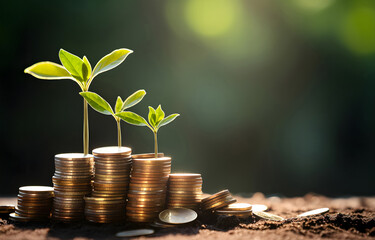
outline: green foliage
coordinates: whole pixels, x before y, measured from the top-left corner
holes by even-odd
[[[177,118],[180,114],[172,114],[165,118],[165,114],[161,107],[161,105],[160,104],[156,110],[153,107],[149,106],[148,122],[142,117],[135,113],[129,111],[125,111],[120,113],[114,114],[126,122],[133,125],[140,126],[146,126],[150,128],[154,133],[157,133],[160,128],[161,127],[166,125],[170,123]]]
[[[128,49],[122,48],[123,49],[118,49],[105,56],[100,60],[98,62],[93,71],[89,61],[85,55],[82,59],[75,55],[64,50],[65,49],[60,49],[59,53],[59,57],[62,65],[57,64],[52,62],[40,62],[26,68],[24,72],[30,74],[36,78],[49,80],[70,79],[74,80],[81,87],[82,91],[88,91],[90,85],[93,79],[99,74],[112,69],[116,67],[122,63],[130,53],[134,52]]]
[[[83,96],[92,108],[100,113],[107,115],[113,115],[114,113],[111,107],[107,101],[97,94],[93,92],[80,92],[80,95]]]
[[[67,70],[62,66],[52,62],[46,61],[44,62],[40,62],[33,65],[25,69],[24,72],[30,74],[35,77],[40,79],[51,80],[67,79],[71,79],[75,80]]]
[[[119,120],[117,115],[115,115],[115,113],[117,114],[122,112],[123,110],[135,105],[140,102],[143,98],[145,96],[146,92],[145,90],[139,90],[129,96],[125,102],[122,101],[121,97],[118,96],[115,106],[115,112],[113,112],[113,110],[109,104],[106,100],[96,93],[92,92],[80,92],[80,95],[86,99],[86,100],[93,109],[100,113],[107,115],[111,115],[117,120]],[[127,105],[124,109],[124,105],[128,99],[132,99],[132,104]]]

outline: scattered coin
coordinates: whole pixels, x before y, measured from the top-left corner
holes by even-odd
[[[303,213],[298,215],[298,217],[303,217],[316,215],[323,214],[329,212],[329,208],[319,208],[321,209],[317,209],[309,211]]]
[[[235,202],[237,203],[233,203],[219,210],[226,210],[239,211],[252,210],[252,205],[248,203],[239,203]]]
[[[172,209],[167,209],[159,213],[159,219],[163,222],[171,224],[183,224],[188,223],[193,221],[197,218],[197,214],[194,210],[185,208],[170,208]]]
[[[251,216],[252,212],[251,210],[223,210],[219,209],[221,210],[215,210],[214,213],[218,215],[235,216],[236,216],[243,219],[247,218]]]
[[[134,237],[139,236],[150,235],[154,233],[154,230],[152,229],[135,229],[137,230],[132,230],[120,232],[116,234],[116,237]]]
[[[267,212],[253,212],[254,215],[258,217],[266,220],[277,221],[281,221],[285,220],[284,218]]]
[[[265,205],[257,204],[253,204],[251,205],[252,207],[252,211],[255,212],[263,212],[267,210],[269,208]]]
[[[226,206],[235,202],[236,202],[236,198],[235,200],[227,189],[219,192],[203,199],[201,201],[201,206],[202,210],[213,210],[225,207]]]

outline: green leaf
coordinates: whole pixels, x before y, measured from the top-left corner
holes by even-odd
[[[87,78],[89,78],[92,72],[92,68],[90,63],[86,56],[84,56],[83,58],[83,62],[85,63],[88,73],[87,71]]]
[[[95,110],[101,113],[106,115],[110,115],[114,114],[112,109],[108,102],[103,99],[102,97],[97,94],[93,92],[80,92],[80,95],[84,97],[91,107]]]
[[[180,117],[180,114],[172,114],[162,120],[160,122],[158,126],[157,127],[158,130],[159,128],[168,124],[175,120],[179,115]]]
[[[121,108],[121,112],[122,111],[135,105],[139,103],[143,98],[146,94],[146,91],[142,89],[137,91],[128,97],[124,102]]]
[[[163,110],[162,109],[160,104],[156,110],[156,118],[155,125],[157,126],[160,122],[163,118],[164,120],[165,114]]]
[[[62,66],[52,62],[47,61],[43,62],[40,62],[33,65],[25,69],[24,72],[30,74],[35,77],[41,79],[49,80],[70,79],[74,79],[68,71]]]
[[[149,109],[148,120],[151,126],[154,128],[156,127],[156,112],[154,108],[150,106],[149,105]]]
[[[119,117],[126,122],[133,125],[140,126],[148,126],[148,125],[145,119],[137,114],[129,111],[123,111],[125,112],[117,113],[116,116]]]
[[[98,62],[94,68],[91,80],[99,74],[112,69],[116,67],[123,62],[128,55],[134,51],[128,49],[122,48],[124,49],[120,49],[116,50],[105,56]]]
[[[61,62],[65,68],[69,71],[74,78],[81,82],[86,82],[88,78],[88,69],[84,61],[77,56],[70,53],[62,49],[60,49],[59,53],[59,57]]]
[[[115,112],[117,113],[121,112],[121,108],[123,104],[123,102],[120,96],[118,96],[115,107]]]

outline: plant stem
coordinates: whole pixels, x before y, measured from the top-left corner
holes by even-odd
[[[119,118],[116,119],[117,124],[118,134],[118,147],[120,148],[122,146],[122,142],[121,129],[121,119]]]
[[[157,137],[157,133],[158,132],[154,131],[154,145],[155,151],[154,149],[155,153],[155,158],[158,158],[158,148]]]
[[[88,116],[88,104],[86,100],[84,98],[84,121],[83,138],[83,145],[84,155],[87,155],[89,151],[89,133]]]

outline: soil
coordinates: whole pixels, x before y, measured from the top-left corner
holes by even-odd
[[[266,199],[262,193],[256,193],[250,198],[235,196],[238,202],[245,202],[255,204],[264,204],[268,206],[270,212],[286,218],[283,222],[266,221],[251,217],[242,221],[236,217],[215,216],[210,214],[203,214],[193,223],[176,228],[156,229],[154,235],[135,238],[140,239],[148,238],[153,240],[162,239],[213,239],[217,240],[222,239],[375,239],[375,197],[329,198],[313,194],[308,194],[303,197],[287,198],[271,197]],[[143,227],[148,227],[129,223],[115,224],[95,224],[84,222],[69,224],[65,224],[53,222],[47,223],[13,223],[5,219],[0,219],[0,239],[80,239],[116,239],[115,234],[120,231]],[[295,216],[306,211],[324,207],[331,208],[328,214],[304,218],[296,218]],[[0,204],[15,203],[16,198],[0,198]]]

